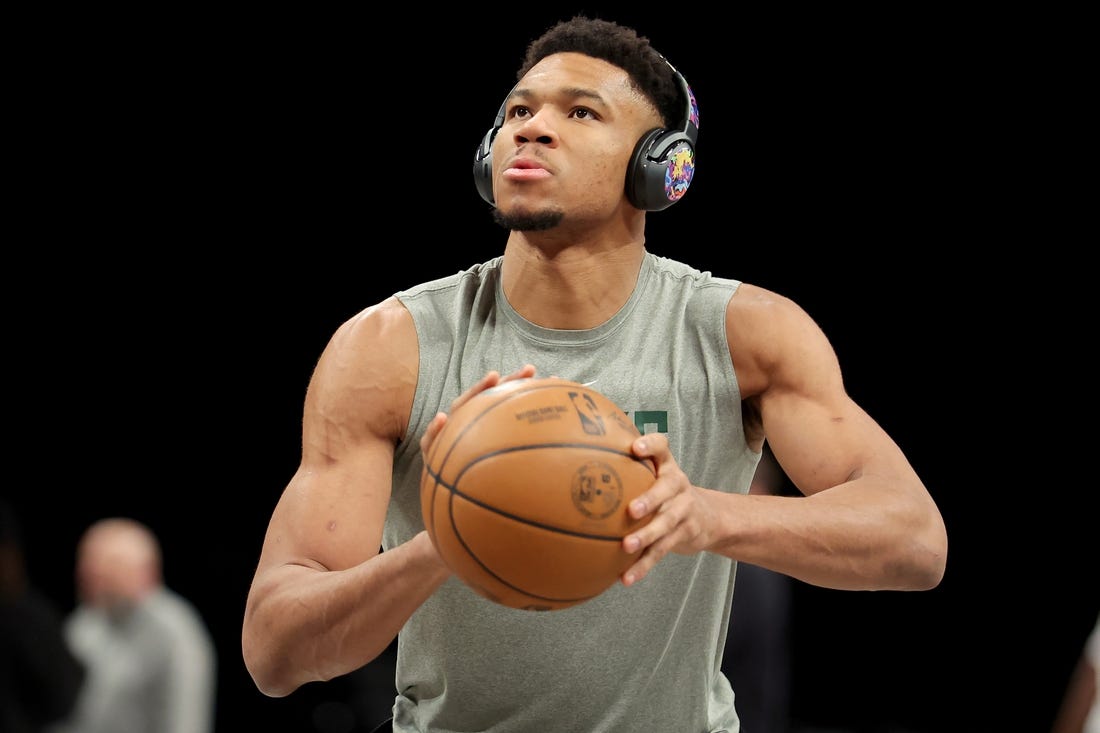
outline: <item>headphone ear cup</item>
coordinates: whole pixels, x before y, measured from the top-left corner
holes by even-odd
[[[642,137],[637,144],[627,172],[626,191],[629,200],[636,208],[647,211],[658,211],[668,208],[685,194],[691,182],[695,167],[695,152],[693,140],[682,131],[671,131],[661,128],[655,128]]]
[[[492,170],[492,145],[496,135],[500,128],[495,126],[487,131],[475,152],[473,173],[477,190],[481,197],[488,203],[495,206],[495,199],[493,191]]]

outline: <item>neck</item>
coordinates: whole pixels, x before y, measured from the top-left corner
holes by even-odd
[[[593,328],[607,321],[627,302],[634,290],[645,251],[643,237],[615,242],[593,241],[564,243],[543,233],[511,232],[505,249],[502,272],[503,290],[510,305],[527,320],[546,328],[573,330]]]

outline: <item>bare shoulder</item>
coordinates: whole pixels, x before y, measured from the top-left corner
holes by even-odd
[[[395,346],[409,338],[415,343],[416,336],[412,316],[401,302],[393,296],[360,311],[342,323],[335,332],[326,351],[347,349],[351,350],[366,349],[375,350],[380,346],[396,340]]]
[[[380,435],[397,440],[403,435],[416,385],[419,354],[416,331],[411,315],[397,298],[390,297],[357,313],[339,326],[324,349],[311,379],[306,402],[306,429],[312,412],[324,416],[325,421],[335,421],[351,425],[368,425]]]
[[[743,397],[751,397],[779,384],[793,385],[803,379],[839,378],[839,368],[833,348],[821,328],[800,305],[788,297],[756,285],[743,283],[729,302],[726,313],[726,330],[733,362],[738,375]]]
[[[299,467],[285,488],[270,522],[260,561],[260,569],[296,565],[332,569],[349,568],[377,554],[390,490],[390,468],[396,444],[402,439],[415,389],[418,353],[415,330],[411,317],[398,301],[390,299],[371,306],[349,318],[336,329],[317,362],[308,386],[302,417],[302,452]]]

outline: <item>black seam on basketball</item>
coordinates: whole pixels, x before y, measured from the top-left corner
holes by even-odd
[[[499,399],[494,401],[488,405],[480,412],[469,420],[466,425],[451,442],[449,447],[439,464],[438,470],[441,474],[451,455],[459,445],[464,437],[479,419],[492,410],[515,395],[524,394],[533,389],[543,389],[549,386],[559,386],[557,385],[527,385],[527,386],[514,388],[510,391],[501,395]],[[444,430],[436,439],[436,444],[442,439],[450,423],[444,425]],[[485,395],[491,393],[491,387],[489,391],[481,394]]]
[[[574,603],[586,601],[596,596],[590,595],[575,597],[560,597],[540,595],[520,587],[503,578],[487,566],[466,542],[455,522],[453,504],[457,493],[452,490],[448,500],[452,505],[448,514],[453,535],[466,551],[467,555],[487,573],[503,585],[530,598],[557,603]],[[492,506],[484,508],[492,510]],[[542,527],[547,530],[552,528]],[[472,500],[467,497],[468,502]]]
[[[560,443],[547,443],[504,449],[486,454],[468,464],[456,478],[454,484],[445,481],[429,468],[428,472],[436,481],[436,488],[442,485],[450,494],[450,500],[457,496],[470,503],[492,512],[500,516],[515,520],[520,523],[575,537],[603,541],[618,541],[623,538],[617,536],[582,533],[529,519],[501,510],[458,489],[456,485],[467,470],[482,461],[500,454],[535,449],[545,449],[563,447],[573,447],[592,448],[621,456],[626,455],[621,452],[586,444]],[[452,514],[452,528],[454,523]]]
[[[430,527],[434,534],[435,524],[435,516],[436,496],[439,485],[443,483],[441,473],[450,457],[472,424],[506,399],[509,394],[505,394],[498,400],[491,403],[468,424],[451,443],[446,453],[439,464],[439,473],[432,469],[431,465],[440,445],[440,441],[445,435],[450,424],[445,424],[443,431],[436,437],[430,454],[424,464],[424,468],[435,481],[435,486],[432,487],[430,504],[431,518],[424,518],[426,528]],[[526,391],[516,389],[517,392]]]

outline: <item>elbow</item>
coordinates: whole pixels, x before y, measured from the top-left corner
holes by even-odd
[[[935,522],[917,541],[910,555],[911,561],[909,565],[910,590],[931,590],[939,586],[945,576],[948,547],[946,530],[942,520]]]
[[[914,591],[932,590],[940,584],[945,574],[946,562],[946,555],[922,545],[915,547],[911,545],[887,562],[879,563],[875,572],[880,581],[871,581],[866,585],[867,589]]]
[[[300,686],[290,680],[271,665],[261,664],[245,656],[245,665],[258,691],[267,697],[276,698],[286,697]]]
[[[926,570],[925,581],[923,589],[930,590],[938,586],[942,581],[946,572],[947,546],[945,540],[941,548],[936,551],[933,557],[927,565]]]
[[[251,633],[246,625],[242,637],[242,654],[245,667],[257,688],[264,696],[275,698],[287,697],[302,684],[294,681],[291,676],[289,667],[284,663],[280,663],[280,656],[285,660],[285,655],[281,655],[266,642],[261,634]]]
[[[873,554],[878,557],[878,562],[873,565],[872,571],[877,577],[877,582],[873,581],[868,586],[883,590],[918,591],[932,590],[939,586],[945,576],[947,553],[947,537],[942,520],[928,521],[924,528],[914,531],[895,531],[888,546],[882,547]]]
[[[946,568],[946,556],[944,555],[923,564],[913,573],[911,587],[912,590],[932,590],[939,586],[945,574]]]
[[[297,687],[281,680],[269,670],[259,665],[248,662],[246,657],[246,667],[258,691],[269,698],[280,698],[288,696]]]
[[[253,675],[253,679],[259,692],[268,697],[273,698],[280,698],[285,697],[292,693],[298,686],[286,685],[264,684],[257,676]]]

